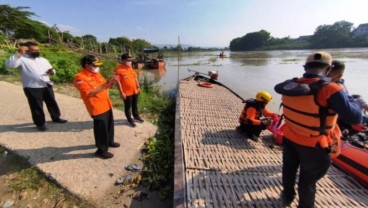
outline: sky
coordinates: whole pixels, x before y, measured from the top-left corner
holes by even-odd
[[[312,35],[319,25],[331,25],[336,22],[344,20],[353,23],[354,28],[361,24],[368,23],[368,0],[0,0],[0,4],[6,4],[13,7],[22,6],[30,7],[27,11],[34,12],[37,16],[31,17],[50,26],[57,25],[59,29],[70,32],[73,36],[79,36],[90,34],[94,36],[101,42],[106,42],[110,39],[124,36],[130,39],[144,39],[153,44],[172,44],[177,45],[180,36],[180,43],[201,47],[224,47],[229,46],[231,40],[251,32],[256,32],[263,29],[269,32],[272,37],[280,38],[287,37],[296,38],[303,35]]]

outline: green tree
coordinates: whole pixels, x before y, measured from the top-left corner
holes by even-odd
[[[345,21],[339,21],[341,22],[337,22],[332,25],[322,25],[318,26],[314,34],[310,39],[310,43],[313,48],[331,48],[348,47],[352,45],[352,31],[353,23],[352,23]]]
[[[32,12],[27,11],[23,11],[30,8],[28,7],[11,7],[8,5],[0,5],[0,31],[2,31],[5,35],[9,37],[13,37],[15,33],[23,28],[28,28],[33,26],[30,24],[29,17],[36,15]]]
[[[152,44],[143,39],[134,39],[132,42],[132,46],[134,51],[139,52],[143,51],[144,48],[148,48],[152,47]]]
[[[110,44],[114,45],[122,50],[120,51],[122,52],[126,52],[133,49],[132,45],[132,41],[129,38],[125,37],[120,37],[116,38],[110,38],[108,42]]]
[[[259,30],[261,31],[250,33],[248,33],[244,36],[240,38],[236,38],[231,41],[230,44],[230,50],[235,51],[240,51],[253,50],[258,49],[265,45],[270,38],[270,33],[264,30]]]

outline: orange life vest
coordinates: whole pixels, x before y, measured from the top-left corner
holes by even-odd
[[[287,84],[282,88],[287,89],[288,93],[282,93],[282,98],[283,112],[285,119],[285,123],[292,129],[300,134],[308,137],[312,137],[322,135],[328,135],[331,130],[335,125],[337,120],[337,114],[332,110],[322,106],[318,104],[315,97],[317,92],[328,82],[321,80],[315,82],[308,85],[302,83],[299,87],[295,79],[285,83]],[[293,89],[295,89],[296,94],[293,94]],[[296,93],[302,93],[300,96]]]
[[[305,136],[311,137],[318,136],[322,134],[327,135],[331,130],[336,123],[337,119],[337,115],[332,111],[328,109],[324,108],[315,103],[314,95],[298,96],[295,97],[282,95],[282,99],[283,107],[283,112],[285,119],[285,123],[297,132]]]

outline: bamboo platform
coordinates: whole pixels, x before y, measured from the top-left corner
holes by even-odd
[[[190,78],[180,81],[177,97],[175,145],[175,170],[174,207],[271,207],[283,207],[279,198],[282,188],[281,183],[282,173],[282,148],[278,146],[273,147],[272,135],[267,131],[263,131],[259,142],[247,141],[244,136],[238,133],[235,128],[238,124],[238,118],[244,105],[240,97],[221,84],[214,84],[214,88],[205,88],[197,86],[197,80]],[[368,190],[348,175],[332,165],[326,176],[317,183],[316,207],[368,207]],[[298,196],[290,207],[297,207]]]

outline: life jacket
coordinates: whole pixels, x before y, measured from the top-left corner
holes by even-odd
[[[263,106],[258,102],[254,99],[247,99],[249,100],[245,100],[245,105],[243,110],[239,118],[239,121],[240,123],[249,124],[251,125],[252,123],[253,122],[248,119],[247,120],[247,115],[246,113],[248,108],[252,107],[256,109],[256,119],[260,119],[263,115],[263,112],[264,106]]]
[[[335,125],[337,120],[337,114],[330,109],[322,106],[318,104],[316,97],[317,92],[325,85],[331,82],[321,79],[310,84],[297,83],[297,78],[288,80],[275,86],[275,91],[280,94],[282,94],[283,115],[285,119],[285,123],[292,129],[299,134],[309,137],[312,137],[322,135],[328,135],[331,130]]]

